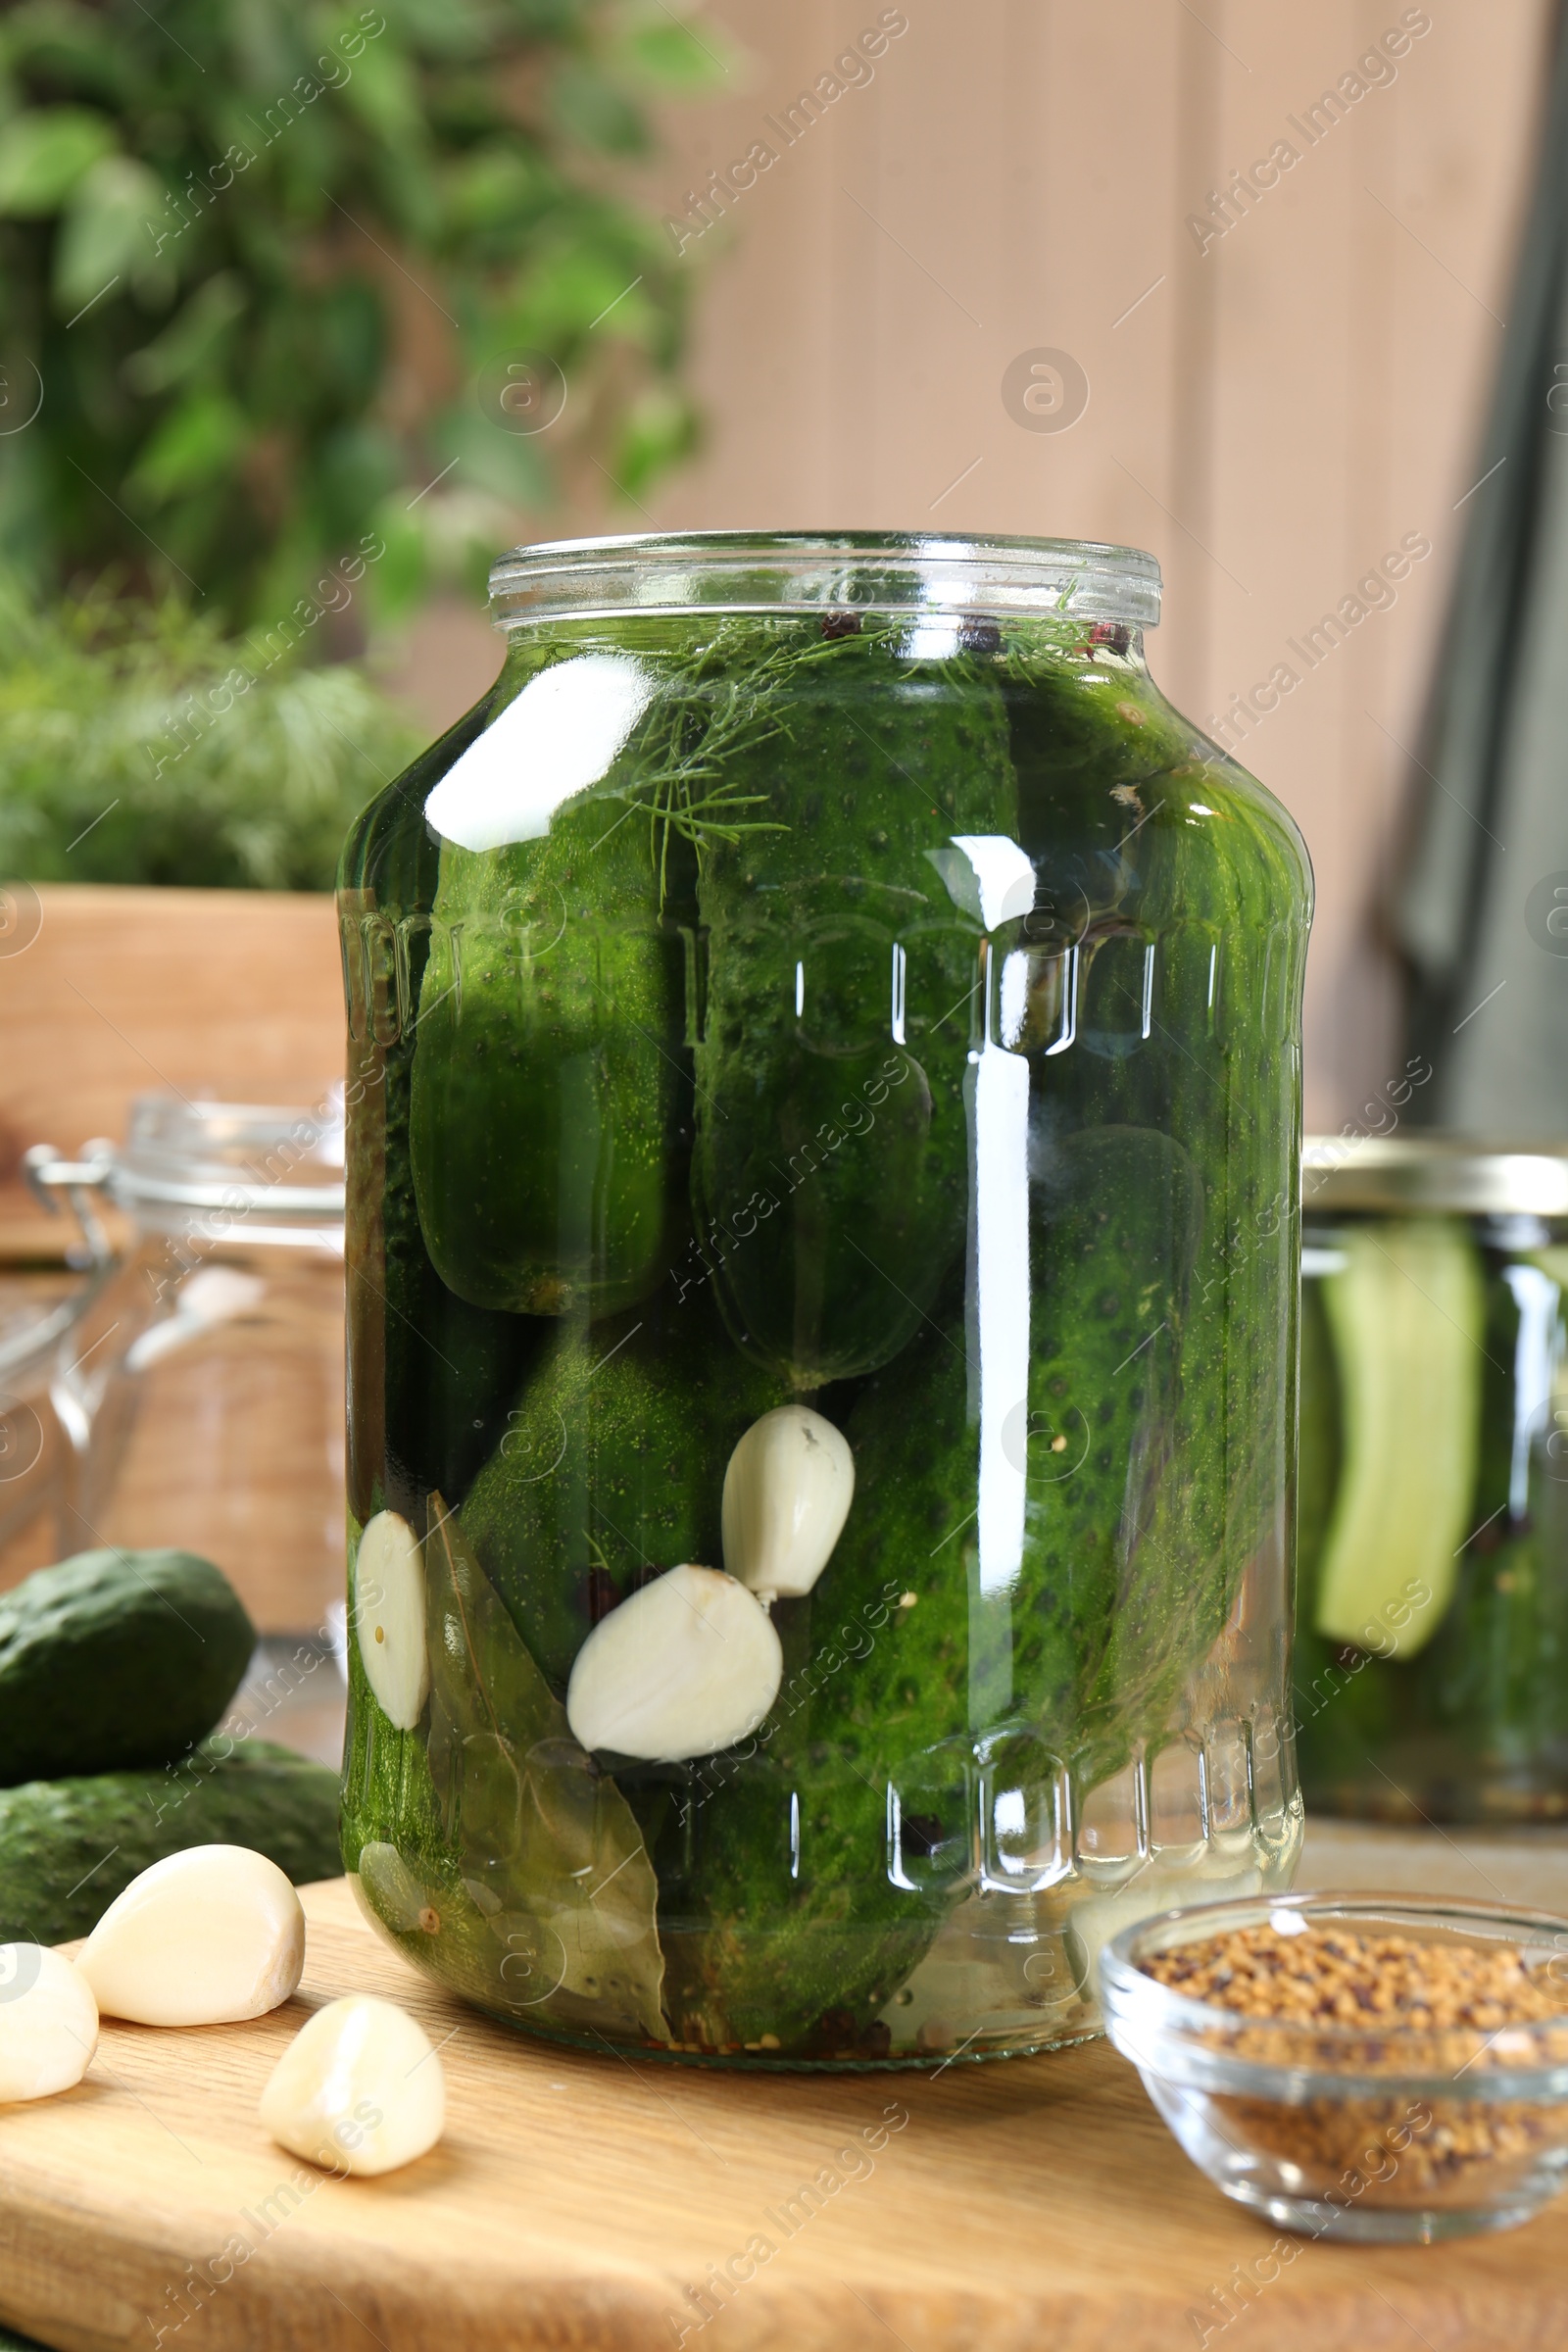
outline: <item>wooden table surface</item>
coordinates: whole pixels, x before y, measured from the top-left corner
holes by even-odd
[[[307,1891],[311,1950],[302,1995],[269,2020],[182,2034],[109,2025],[86,2083],[63,2098],[0,2113],[0,2318],[67,2352],[160,2345],[203,2352],[632,2352],[702,2343],[705,2352],[1167,2352],[1203,2343],[1233,2352],[1557,2350],[1568,2336],[1568,2203],[1519,2232],[1429,2248],[1351,2248],[1312,2242],[1226,2325],[1216,2296],[1267,2255],[1276,2233],[1221,2198],[1176,2149],[1130,2068],[1102,2043],[1045,2058],[921,2074],[749,2077],[567,2053],[509,2033],[429,1987],[369,1933],[341,1882]],[[260,2131],[254,2107],[270,2067],[311,2007],[355,1987],[402,2000],[439,2042],[449,2087],[449,2131],[430,2157],[378,2182],[338,2181],[288,2157]],[[707,2309],[691,2294],[731,2260],[756,2274]]]

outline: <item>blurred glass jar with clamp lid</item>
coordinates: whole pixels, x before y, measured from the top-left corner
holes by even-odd
[[[345,1536],[343,1360],[343,1087],[322,1085],[308,1107],[150,1093],[133,1102],[124,1146],[95,1142],[71,1163],[42,1149],[28,1155],[28,1178],[43,1196],[73,1196],[97,1268],[56,1353],[49,1397],[64,1444],[58,1490],[58,1556],[108,1545],[185,1548],[214,1559],[233,1584],[263,1638],[252,1682],[239,1696],[247,1730],[335,1754],[343,1690],[333,1653],[341,1654]],[[95,1199],[123,1235],[111,1245],[93,1209]],[[328,1710],[319,1727],[300,1719],[306,1702]]]
[[[96,1158],[77,1163],[65,1160],[49,1147],[38,1147],[24,1156],[24,1174],[46,1207],[57,1212],[64,1198],[74,1206],[82,1238],[65,1250],[39,1247],[37,1233],[6,1234],[0,1263],[0,1589],[10,1588],[31,1570],[58,1557],[59,1505],[70,1449],[54,1407],[50,1385],[63,1349],[69,1353],[75,1328],[115,1270],[115,1250],[94,1203],[101,1171]],[[47,1187],[38,1182],[33,1171],[46,1164],[51,1172]]]

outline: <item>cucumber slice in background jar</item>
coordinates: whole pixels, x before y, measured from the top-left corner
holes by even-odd
[[[1464,1741],[1476,1786],[1497,1785],[1496,1807],[1530,1788],[1544,1763],[1560,1772],[1568,1732],[1568,1440],[1563,1289],[1568,1277],[1568,1251],[1556,1246],[1504,1253],[1494,1228],[1483,1241],[1489,1295],[1478,1482],[1455,1594],[1438,1638],[1423,1654],[1408,1715]]]
[[[1321,1265],[1309,1268],[1304,1259],[1302,1292],[1300,1319],[1300,1378],[1298,1494],[1298,1584],[1302,1595],[1315,1594],[1319,1567],[1339,1485],[1343,1454],[1342,1412],[1332,1341],[1321,1290],[1321,1275],[1339,1263],[1338,1251],[1318,1250]]]
[[[1343,1396],[1343,1464],[1334,1511],[1323,1544],[1313,1613],[1314,1630],[1329,1640],[1408,1661],[1432,1639],[1452,1599],[1475,1495],[1485,1331],[1485,1290],[1475,1246],[1461,1224],[1441,1218],[1409,1218],[1347,1227],[1337,1243],[1346,1264],[1323,1279],[1322,1292]],[[1425,1592],[1426,1599],[1406,1597],[1411,1583]]]

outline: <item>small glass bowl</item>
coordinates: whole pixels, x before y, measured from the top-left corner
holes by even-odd
[[[1463,1902],[1321,1893],[1226,1901],[1159,1913],[1120,1933],[1101,1953],[1100,1978],[1106,2030],[1115,2047],[1137,2066],[1152,2101],[1190,2158],[1229,2196],[1290,2230],[1343,2240],[1422,2242],[1520,2226],[1559,2191],[1568,2176],[1568,1919]],[[1178,1945],[1263,1924],[1285,1934],[1337,1927],[1358,1935],[1395,1934],[1435,1943],[1512,1944],[1562,1992],[1563,2019],[1493,2029],[1277,2022],[1226,2010],[1159,1984],[1140,1964]]]

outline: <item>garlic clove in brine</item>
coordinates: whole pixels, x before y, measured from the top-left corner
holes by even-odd
[[[566,1707],[570,1731],[583,1747],[649,1760],[675,1761],[717,1752],[754,1732],[772,1704],[782,1680],[783,1660],[778,1637],[760,1601],[732,1576],[701,1566],[683,1563],[635,1592],[597,1625],[577,1654],[568,1685]]]
[[[394,1511],[381,1511],[367,1521],[356,1556],[353,1591],[355,1632],[362,1661],[374,1697],[394,1727],[405,1732],[417,1726],[429,1690],[424,1569],[418,1541],[409,1523]]]
[[[727,1466],[722,1496],[722,1539],[726,1570],[765,1601],[803,1595],[811,1590],[835,1548],[854,1498],[855,1471],[852,1449],[839,1429],[808,1407],[794,1402],[765,1413],[740,1438]]]

